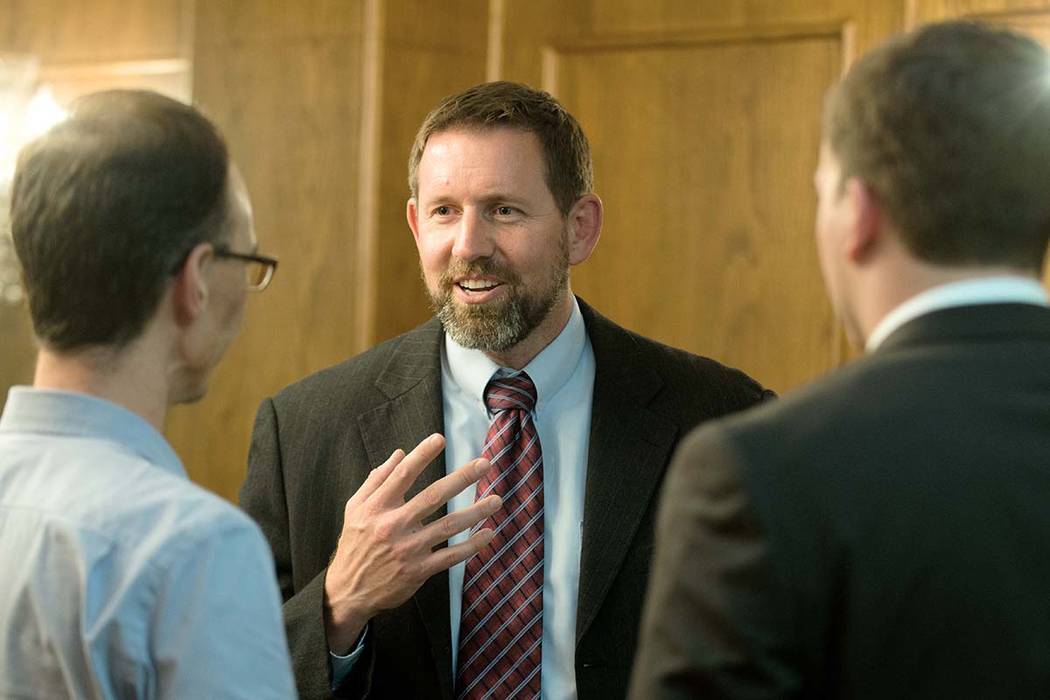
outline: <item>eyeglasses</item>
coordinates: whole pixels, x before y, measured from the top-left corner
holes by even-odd
[[[218,245],[214,247],[215,257],[238,260],[246,263],[246,279],[248,290],[258,292],[267,288],[272,278],[278,264],[278,260],[271,257],[254,254],[237,253],[222,245]]]

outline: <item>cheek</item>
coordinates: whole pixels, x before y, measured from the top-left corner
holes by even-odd
[[[421,266],[426,274],[440,274],[448,264],[450,247],[444,242],[443,238],[437,235],[424,235],[417,238],[416,243]]]

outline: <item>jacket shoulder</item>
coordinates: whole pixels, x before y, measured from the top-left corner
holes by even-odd
[[[294,405],[306,402],[328,402],[362,397],[377,393],[376,381],[400,357],[404,358],[415,348],[421,346],[434,346],[427,354],[438,369],[440,360],[437,351],[440,338],[440,326],[432,319],[423,325],[381,343],[359,354],[334,365],[317,371],[285,387],[272,398],[276,405]]]
[[[629,331],[625,331],[634,337],[635,342],[653,357],[653,365],[671,386],[694,387],[699,384],[709,391],[717,392],[729,401],[749,405],[775,396],[774,392],[764,387],[756,380],[741,370],[726,365],[714,359],[664,344]]]
[[[624,371],[651,372],[658,375],[664,397],[681,409],[709,418],[744,409],[776,395],[741,370],[730,367],[713,359],[665,344],[624,328],[603,316],[580,299],[580,304],[599,366],[603,363],[617,363]]]

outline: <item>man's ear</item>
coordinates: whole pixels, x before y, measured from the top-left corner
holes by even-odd
[[[859,264],[865,262],[878,247],[881,241],[885,220],[882,203],[877,194],[869,185],[858,178],[852,177],[846,183],[844,196],[848,198],[852,220],[844,244],[844,253],[851,262]]]
[[[408,224],[418,247],[419,241],[418,214],[417,201],[415,197],[410,197],[407,202],[406,207],[406,216]]]
[[[568,215],[567,220],[569,244],[569,259],[570,265],[577,265],[588,259],[596,246],[600,236],[603,219],[603,206],[601,200],[596,194],[588,193],[579,198],[573,205]]]
[[[192,324],[207,307],[209,296],[208,282],[210,267],[214,259],[214,249],[210,243],[202,243],[195,246],[187,256],[182,266],[174,276],[173,292],[174,315],[177,324],[184,327]]]

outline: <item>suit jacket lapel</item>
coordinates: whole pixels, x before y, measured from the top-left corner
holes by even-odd
[[[392,353],[387,365],[377,378],[376,386],[389,400],[357,418],[371,466],[379,466],[397,447],[409,451],[430,434],[444,431],[440,361],[443,336],[440,325],[435,319],[408,334]],[[442,696],[451,700],[453,681],[451,667],[451,630],[449,616],[448,575],[444,572],[430,578],[413,596],[426,631],[442,683]],[[406,495],[407,501],[423,488],[444,476],[446,471],[444,454],[429,465]],[[443,506],[430,520],[443,516],[447,512]]]
[[[584,510],[584,520],[576,630],[577,643],[587,631],[619,570],[641,520],[650,503],[675,443],[678,427],[647,407],[664,383],[657,373],[637,360],[637,348],[629,334],[598,314],[580,299],[580,305],[595,356],[596,366]]]

